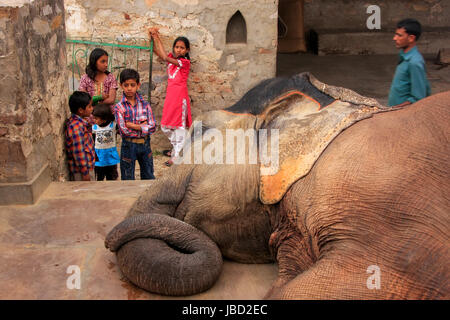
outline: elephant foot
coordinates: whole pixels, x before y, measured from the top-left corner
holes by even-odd
[[[112,251],[116,251],[117,259],[119,267],[124,276],[134,284],[143,289],[157,294],[175,296],[186,296],[200,293],[212,287],[220,275],[223,263],[221,252],[215,243],[201,231],[190,225],[174,218],[167,216],[155,214],[146,214],[128,218],[114,228],[106,237],[105,244]]]

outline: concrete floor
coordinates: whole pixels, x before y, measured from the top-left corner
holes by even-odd
[[[158,300],[175,298],[151,294],[136,287],[125,280],[117,266],[115,255],[104,247],[104,237],[116,224],[120,222],[139,194],[153,182],[136,180],[138,181],[88,182],[78,182],[52,183],[34,206],[4,206],[0,208],[0,299],[154,299]],[[248,265],[225,261],[221,277],[211,289],[201,294],[176,299],[262,299],[277,275],[277,264],[255,265]],[[68,289],[66,282],[73,272],[67,273],[69,266],[78,266],[80,271],[81,289]]]
[[[174,299],[148,293],[133,286],[123,278],[115,262],[115,256],[104,248],[103,240],[110,229],[122,220],[127,211],[141,192],[151,185],[151,181],[138,181],[52,183],[40,198],[36,204],[28,206],[0,206],[0,299]],[[389,89],[398,56],[316,56],[308,54],[284,54],[278,56],[278,76],[287,76],[297,73],[309,71],[321,81],[329,84],[350,88],[361,94],[377,98],[382,103],[386,103]],[[277,276],[277,264],[257,265],[246,265],[225,261],[223,272],[217,283],[209,290],[201,294],[178,299],[261,299],[266,293]],[[433,63],[433,57],[426,57],[428,76],[434,93],[450,90],[450,67],[441,68]],[[66,283],[70,275],[66,271],[70,265],[80,267],[81,289],[68,289]],[[157,179],[169,169],[162,164],[167,158],[155,156],[155,175]]]

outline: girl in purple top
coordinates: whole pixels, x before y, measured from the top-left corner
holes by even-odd
[[[89,59],[89,63],[86,68],[86,73],[81,77],[78,91],[88,92],[93,97],[98,95],[102,96],[101,103],[110,105],[112,106],[115,102],[118,85],[114,75],[108,71],[108,53],[104,50],[100,48],[95,48],[91,53]]]

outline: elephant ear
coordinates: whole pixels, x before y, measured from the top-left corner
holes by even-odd
[[[326,85],[320,82],[308,73],[304,73],[286,80],[288,84],[278,83],[285,86],[289,90],[281,90],[279,95],[268,102],[257,113],[257,127],[261,133],[267,133],[267,139],[260,139],[260,200],[266,204],[273,204],[279,202],[293,183],[307,174],[326,147],[338,134],[356,122],[372,116],[372,114],[390,109],[381,105],[374,99],[363,97],[350,90]]]

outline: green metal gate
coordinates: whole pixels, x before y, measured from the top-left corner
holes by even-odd
[[[96,48],[101,48],[108,52],[109,56],[108,63],[108,71],[114,74],[117,80],[121,71],[126,68],[132,68],[138,71],[141,79],[141,83],[148,81],[147,98],[150,101],[151,93],[151,81],[153,53],[153,42],[148,39],[140,38],[127,39],[122,41],[117,40],[109,41],[105,41],[101,39],[81,39],[66,39],[68,54],[71,60],[69,66],[71,71],[71,75],[69,80],[70,84],[70,90],[74,91],[78,89],[77,82],[85,72],[85,68],[88,63],[90,52]]]

